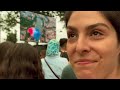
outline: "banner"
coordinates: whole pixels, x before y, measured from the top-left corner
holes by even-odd
[[[35,36],[34,38],[33,35],[36,29],[39,30],[39,34],[37,34],[41,36],[39,36],[40,40],[39,38],[40,43],[47,43],[49,40],[57,38],[56,37],[56,22],[55,18],[46,16],[39,14],[28,11],[21,11],[20,14],[20,40],[24,41],[26,40],[32,42],[36,41],[35,40]]]

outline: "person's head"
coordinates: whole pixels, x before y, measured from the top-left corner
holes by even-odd
[[[12,46],[15,44],[9,41],[7,41],[0,44],[0,63],[1,63],[8,49],[12,47]]]
[[[61,38],[59,42],[60,42],[60,45],[61,51],[66,51],[67,38]]]
[[[54,56],[59,55],[59,51],[60,45],[58,41],[54,39],[51,39],[48,43],[47,47],[46,56]]]
[[[9,49],[5,56],[3,61],[0,66],[0,78],[11,79],[44,79],[44,76],[42,72],[42,68],[39,55],[36,49],[30,45],[25,43],[21,43],[17,44],[17,42],[14,46]]]
[[[40,59],[45,58],[46,54],[46,49],[45,51],[44,49],[40,51]]]
[[[78,78],[120,78],[120,73],[119,68],[120,62],[119,64],[120,44],[120,12],[118,11],[69,11],[65,15],[65,22],[67,30],[68,39],[67,44],[67,50],[70,62],[72,66],[77,77]]]

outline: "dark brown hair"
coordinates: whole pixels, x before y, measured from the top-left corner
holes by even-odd
[[[114,27],[117,34],[118,41],[120,42],[120,11],[98,11],[105,16],[105,17],[112,25]],[[71,15],[72,15],[73,11],[67,11],[65,14],[64,21],[65,19],[65,24],[67,27],[67,24],[69,20]]]
[[[67,38],[61,38],[59,42],[60,42],[60,47],[63,47],[67,42]]]
[[[26,43],[18,43],[20,44],[16,44],[11,48],[10,48],[6,54],[4,59],[0,67],[0,78],[11,79],[44,79],[44,76],[42,71],[42,67],[39,55],[36,49],[30,45]]]
[[[8,49],[12,47],[12,46],[15,44],[9,41],[7,41],[0,44],[0,64],[2,62],[5,55]]]
[[[40,51],[40,59],[45,58],[46,54],[46,50],[44,49]]]

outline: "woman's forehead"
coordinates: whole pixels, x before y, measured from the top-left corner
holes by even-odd
[[[77,11],[73,12],[73,13],[69,19],[67,26],[68,27],[74,26],[77,27],[85,27],[97,24],[97,23],[101,23],[104,24],[109,27],[113,29],[113,27],[111,23],[110,24],[109,20],[107,20],[103,14],[98,11]]]

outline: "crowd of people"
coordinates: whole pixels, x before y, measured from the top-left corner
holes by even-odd
[[[16,44],[9,42],[4,42],[0,44],[0,58],[1,56],[0,61],[0,79],[44,79],[44,77],[42,69],[42,64],[41,64],[38,52],[34,47],[26,43],[14,43]]]
[[[57,40],[53,39],[48,42],[47,49],[41,50],[42,51],[38,52],[38,48],[37,48],[27,43],[13,43],[9,41],[4,42],[0,44],[0,79],[61,79],[62,72],[64,68],[68,63],[68,62],[67,58],[61,57],[60,48],[60,44]]]
[[[64,18],[67,31],[67,34],[68,38],[61,38],[60,41],[54,40],[56,39],[51,39],[47,44],[47,48],[38,52],[38,49],[27,43],[13,43],[8,41],[1,43],[0,44],[0,79],[120,79],[120,25],[120,11],[67,11]]]

